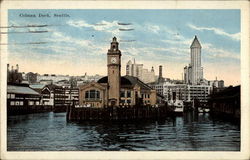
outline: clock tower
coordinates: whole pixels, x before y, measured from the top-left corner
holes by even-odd
[[[114,37],[111,43],[111,46],[107,54],[107,60],[108,78],[108,106],[119,106],[120,100],[120,87],[121,69],[121,52],[119,49],[119,44],[116,37]]]

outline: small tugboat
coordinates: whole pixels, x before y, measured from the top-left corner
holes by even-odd
[[[184,109],[184,105],[182,100],[176,100],[174,104],[175,108],[174,111],[175,112],[181,113],[179,112],[183,113]]]

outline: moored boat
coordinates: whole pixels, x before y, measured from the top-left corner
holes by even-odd
[[[201,113],[207,113],[211,111],[209,110],[211,109],[207,108],[198,107],[198,112]]]
[[[201,107],[198,107],[198,111],[199,113],[203,113],[204,111],[205,110]]]
[[[183,113],[184,111],[184,105],[182,100],[177,100],[173,101],[169,101],[168,103],[168,107],[172,112],[179,113]]]
[[[205,108],[204,111],[206,113],[210,112],[210,109],[209,108]]]

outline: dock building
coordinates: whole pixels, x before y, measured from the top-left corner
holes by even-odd
[[[9,83],[7,86],[7,107],[18,106],[27,106],[36,105],[40,105],[40,101],[41,97],[39,93],[29,87],[28,85],[24,84],[13,84]]]
[[[143,82],[137,77],[127,75],[121,77],[121,52],[119,49],[119,44],[115,36],[112,41],[109,49],[107,55],[107,71],[108,75],[100,79],[96,82],[92,82],[79,86],[79,104],[88,106],[102,108],[100,107],[119,106],[127,105],[132,106],[140,104],[143,105],[155,105],[157,101],[157,96],[156,91],[149,86]]]

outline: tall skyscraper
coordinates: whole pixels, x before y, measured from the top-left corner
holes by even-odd
[[[199,84],[201,79],[203,79],[203,68],[201,66],[201,48],[202,48],[200,43],[197,37],[196,35],[190,47],[191,53],[191,63],[187,68],[187,65],[184,69],[184,77],[185,83],[192,84]]]

